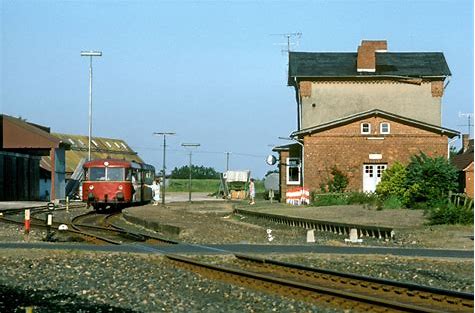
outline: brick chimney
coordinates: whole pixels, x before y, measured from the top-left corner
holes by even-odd
[[[469,138],[469,134],[462,134],[462,150],[463,148],[462,152],[466,152],[468,150],[470,142]]]
[[[376,52],[387,52],[387,40],[363,40],[358,48],[357,63],[357,72],[376,72]]]

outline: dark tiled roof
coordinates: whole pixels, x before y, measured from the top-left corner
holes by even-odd
[[[292,143],[290,144],[281,145],[273,147],[272,151],[277,152],[282,151],[286,151],[290,150],[291,147],[299,145],[296,143]]]
[[[357,60],[357,53],[329,53],[301,52],[289,52],[289,86],[293,83],[293,77],[346,77],[363,76],[361,77],[386,76],[421,77],[440,76],[449,76],[451,73],[442,52],[376,52],[376,71],[373,73],[358,73],[356,68]]]
[[[470,163],[474,162],[474,154],[473,139],[472,141],[472,145],[468,147],[467,151],[463,152],[462,154],[456,155],[451,158],[451,161],[459,171],[463,171],[466,167],[470,165]]]

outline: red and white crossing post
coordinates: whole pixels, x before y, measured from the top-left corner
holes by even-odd
[[[24,222],[25,228],[25,234],[29,234],[30,228],[30,209],[25,209],[25,218]]]

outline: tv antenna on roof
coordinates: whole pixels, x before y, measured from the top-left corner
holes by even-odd
[[[468,126],[468,133],[470,139],[471,130],[473,125],[471,119],[472,121],[473,115],[473,113],[463,113],[459,111],[459,118],[464,118],[466,117],[468,119],[467,124],[463,125],[456,125],[459,126]]]
[[[295,32],[293,33],[285,33],[271,34],[271,36],[283,36],[287,38],[287,43],[278,43],[274,45],[286,46],[285,45],[287,46],[287,49],[283,48],[281,50],[282,53],[289,52],[291,51],[291,46],[299,46],[299,42],[302,35],[302,33],[300,32]],[[290,39],[292,38],[293,40]]]

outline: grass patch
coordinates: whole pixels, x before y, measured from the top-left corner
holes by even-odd
[[[220,183],[220,179],[192,179],[192,192],[207,192],[212,193],[218,191]],[[167,186],[167,191],[174,192],[185,192],[189,191],[189,179],[171,179],[168,188]]]
[[[319,206],[344,205],[349,205],[353,204],[366,205],[380,207],[380,200],[378,196],[374,193],[350,192],[345,193],[333,193],[319,194],[313,193],[311,196],[312,201],[312,205]]]
[[[216,193],[219,189],[220,183],[220,179],[192,179],[192,192],[201,192]],[[189,192],[189,179],[170,179],[170,184],[167,188],[167,191],[174,192]],[[265,192],[264,183],[260,180],[256,180],[255,183],[256,195],[260,194]]]
[[[383,201],[382,206],[385,209],[399,209],[404,207],[401,200],[396,196],[391,195],[393,196],[390,196]]]

